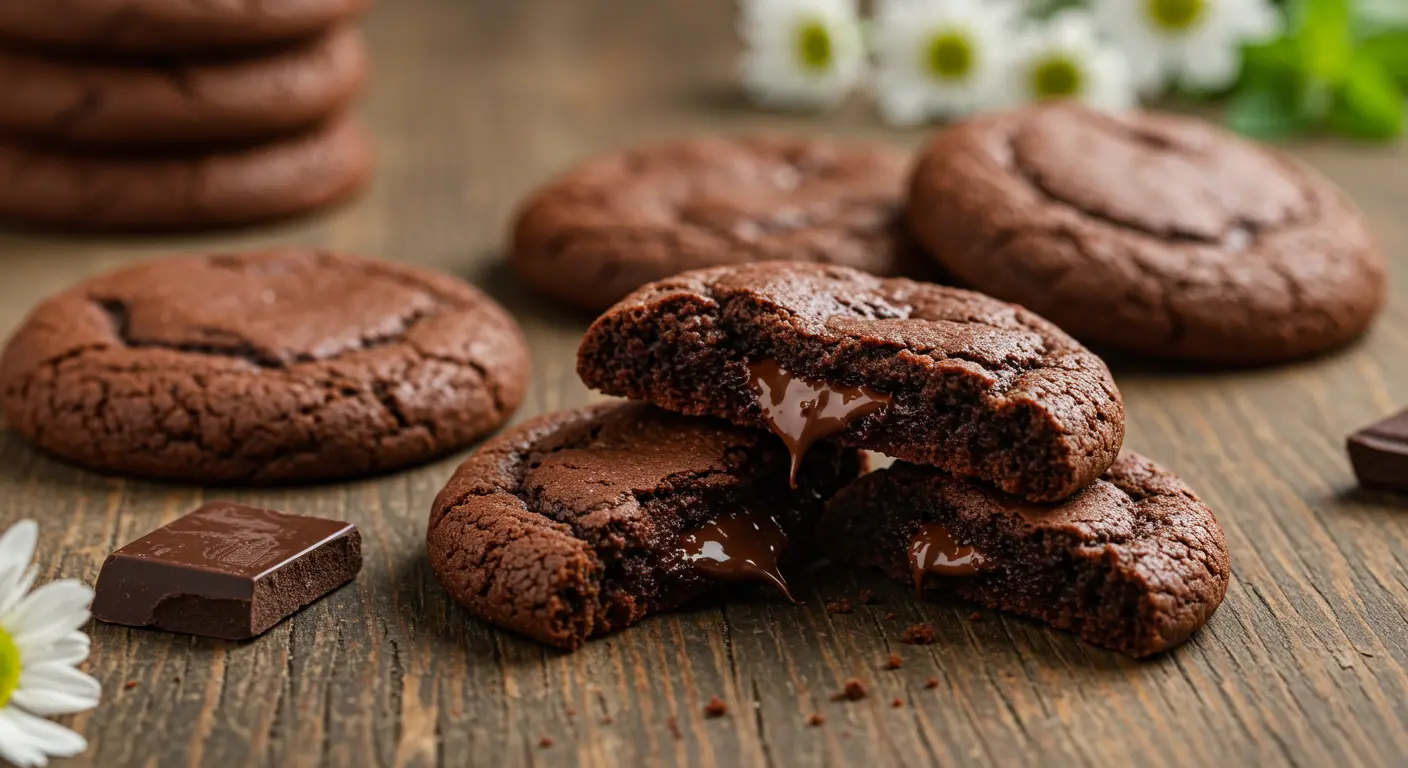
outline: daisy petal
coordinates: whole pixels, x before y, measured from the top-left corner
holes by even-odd
[[[22,653],[29,647],[51,642],[77,629],[90,618],[89,610],[94,594],[92,589],[75,580],[67,579],[49,583],[32,592],[7,612],[0,615],[0,626],[5,627]]]
[[[33,667],[26,664],[21,675],[18,688],[14,694],[13,701],[32,713],[45,716],[70,713],[93,708],[98,704],[101,693],[101,685],[94,678],[72,667],[52,663]]]
[[[1241,51],[1239,46],[1223,44],[1208,44],[1190,48],[1181,59],[1181,78],[1183,83],[1202,90],[1219,91],[1228,87],[1236,80],[1241,68]]]
[[[91,641],[87,635],[79,631],[73,631],[49,644],[37,645],[27,648],[24,655],[24,663],[29,666],[49,663],[59,663],[74,666],[85,660],[90,653]]]
[[[87,742],[82,736],[65,727],[22,711],[12,706],[0,711],[0,744],[14,745],[21,760],[11,761],[22,766],[42,766],[47,764],[47,756],[68,757],[77,755],[87,749]]]
[[[37,542],[38,525],[33,520],[22,520],[9,528],[0,538],[0,609],[12,604],[22,597],[27,587],[22,584],[30,567]]]

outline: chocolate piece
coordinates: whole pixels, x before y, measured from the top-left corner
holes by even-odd
[[[935,523],[924,523],[917,528],[912,538],[908,549],[915,589],[922,599],[924,574],[932,573],[947,577],[973,576],[989,564],[989,558],[973,547],[958,544],[945,526]]]
[[[764,420],[774,433],[782,438],[791,455],[791,479],[794,489],[796,473],[807,450],[815,441],[841,433],[856,419],[882,411],[890,402],[890,397],[863,386],[849,386],[809,381],[792,375],[774,360],[762,360],[748,364],[751,386],[758,398],[757,402]]]
[[[787,534],[775,516],[753,512],[743,512],[722,517],[680,536],[680,547],[683,558],[701,572],[722,580],[761,580],[773,584],[791,601],[795,601],[779,568],[780,558],[788,543]]]
[[[222,501],[212,502],[109,555],[100,573],[92,613],[100,621],[234,640],[250,639],[354,578],[362,566],[361,535],[351,523],[292,515]]]
[[[1347,449],[1360,486],[1371,489],[1408,492],[1408,409],[1358,430],[1347,438]]]
[[[687,415],[720,417],[747,428],[768,429],[770,420],[760,405],[757,364],[769,360],[805,385],[890,399],[888,405],[865,404],[860,413],[847,413],[845,397],[826,396],[847,418],[821,421],[837,430],[831,440],[993,483],[1008,492],[1036,500],[1064,499],[1095,479],[1114,461],[1123,437],[1125,415],[1118,390],[1103,362],[1048,322],[1019,307],[968,291],[902,279],[882,279],[849,269],[788,262],[768,262],[684,273],[643,287],[602,315],[582,338],[577,369],[584,383],[608,394],[646,401]],[[786,409],[788,435],[805,436],[796,409]],[[784,402],[786,386],[771,386],[762,403]],[[817,394],[792,397],[799,403]]]
[[[1180,644],[1208,621],[1225,596],[1231,573],[1224,534],[1213,514],[1181,480],[1144,457],[1127,453],[1101,478],[1065,501],[1042,504],[1017,501],[988,487],[954,477],[935,469],[900,462],[856,480],[831,500],[816,528],[821,548],[842,564],[878,566],[899,583],[910,583],[914,575],[913,543],[922,525],[938,524],[956,541],[990,557],[977,573],[957,578],[928,578],[930,584],[986,607],[1018,613],[1079,634],[1085,641],[1141,658]]]

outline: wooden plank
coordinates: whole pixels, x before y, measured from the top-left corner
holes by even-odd
[[[1356,491],[1342,449],[1343,434],[1408,402],[1408,307],[1396,299],[1366,343],[1324,359],[1270,370],[1211,373],[1113,360],[1130,415],[1128,444],[1181,472],[1218,513],[1228,535],[1235,577],[1223,609],[1186,648],[1140,664],[1028,622],[952,601],[922,603],[875,575],[820,567],[801,587],[801,608],[756,595],[655,619],[569,655],[559,653],[477,623],[451,604],[429,573],[423,551],[424,517],[456,459],[386,477],[305,489],[198,489],[105,478],[60,465],[0,433],[0,526],[28,516],[42,521],[40,576],[92,579],[108,551],[215,496],[355,521],[366,535],[366,569],[358,580],[252,643],[234,644],[94,624],[91,670],[104,684],[104,704],[69,720],[93,745],[73,766],[203,766],[852,765],[1199,764],[1394,765],[1408,752],[1408,500]],[[376,86],[363,111],[379,139],[381,166],[375,185],[358,204],[329,216],[270,229],[177,239],[76,239],[0,232],[0,330],[13,329],[35,298],[90,274],[154,254],[285,241],[320,244],[443,268],[483,285],[517,315],[532,343],[535,381],[518,419],[592,400],[574,376],[573,352],[588,319],[534,300],[502,268],[503,233],[517,199],[547,175],[592,152],[670,136],[773,130],[855,134],[915,146],[924,132],[888,130],[859,102],[823,119],[775,115],[745,108],[732,89],[732,11],[730,3],[521,0],[513,3],[404,0],[380,4],[367,25],[377,61]],[[1396,297],[1408,286],[1408,226],[1400,217],[1408,150],[1353,147],[1325,141],[1295,151],[1340,182],[1364,206],[1393,261],[1390,279]],[[921,620],[935,625],[940,641],[927,647],[899,644],[902,629]],[[857,703],[829,701],[850,677],[864,680],[870,695]],[[706,718],[702,707],[715,695],[730,705],[726,717]],[[845,597],[854,612],[830,615],[825,603]],[[882,668],[891,652],[903,657],[901,669]],[[861,605],[860,590],[874,590],[878,604]]]

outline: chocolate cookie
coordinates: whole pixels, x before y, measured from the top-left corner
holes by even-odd
[[[760,261],[789,260],[844,265],[883,275],[899,274],[908,254],[898,218],[908,156],[895,149],[878,144],[792,137],[751,137],[684,141],[595,158],[553,180],[534,194],[521,209],[513,233],[512,262],[521,278],[539,292],[574,306],[600,312],[645,283],[692,269]]]
[[[360,127],[350,118],[295,138],[251,148],[210,152],[187,157],[74,154],[28,144],[0,141],[0,217],[17,223],[87,231],[185,231],[255,223],[289,217],[345,200],[358,190],[371,172],[371,149]]]
[[[684,418],[640,403],[609,403],[541,417],[494,438],[463,464],[435,500],[427,535],[429,562],[437,578],[453,598],[476,616],[549,644],[574,650],[588,639],[622,629],[652,613],[671,609],[744,581],[762,581],[788,593],[778,564],[805,547],[823,502],[860,471],[860,455],[831,444],[812,451],[799,475],[797,492],[788,488],[788,454],[764,434],[712,420]]]
[[[1017,500],[930,468],[901,463],[866,476],[837,495],[828,505],[817,531],[823,548],[846,564],[881,567],[894,579],[924,589],[951,592],[985,606],[1033,617],[1078,634],[1086,641],[1140,658],[1177,646],[1208,621],[1226,593],[1231,573],[1224,535],[1213,514],[1181,480],[1142,456],[1126,454],[1099,480],[1063,502],[1039,505]]]
[[[600,317],[587,333],[579,351],[578,372],[586,384],[611,394],[646,400],[685,414],[719,416],[745,426],[773,429],[798,456],[817,439],[834,435],[849,445],[987,480],[1014,494],[1045,501],[1066,497],[1102,474],[1116,458],[1124,435],[1122,398],[1102,361],[1048,322],[1026,310],[973,292],[901,279],[882,279],[846,268],[775,262],[692,272],[643,287]]]
[[[370,0],[279,0],[275,2],[209,2],[201,0],[59,0],[38,2],[0,1],[0,36],[42,49],[63,50],[84,55],[104,54],[129,55],[185,55],[208,56],[214,53],[274,45],[312,36],[358,17]]]
[[[0,89],[7,95],[0,103],[0,131],[40,141],[90,147],[133,148],[256,141],[291,134],[329,118],[346,106],[362,87],[368,67],[360,32],[344,27],[309,41],[251,56],[189,64],[128,65],[81,63],[0,47]]]
[[[1147,355],[1230,364],[1270,363],[1313,354],[1345,344],[1362,334],[1385,301],[1385,262],[1361,214],[1331,182],[1297,162],[1194,119],[1136,112],[1117,117],[1062,103],[974,119],[937,135],[924,151],[913,175],[906,219],[918,242],[961,284],[1025,305],[1087,342]]]
[[[150,262],[88,280],[39,304],[10,340],[0,360],[0,394],[9,426],[36,446],[76,464],[115,474],[207,483],[285,483],[360,476],[417,463],[463,447],[503,424],[517,407],[527,383],[528,359],[521,333],[506,313],[480,291],[451,277],[419,268],[306,249],[291,248],[254,253],[214,255]]]

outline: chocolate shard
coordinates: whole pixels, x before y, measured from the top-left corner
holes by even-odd
[[[159,629],[231,640],[254,638],[289,616],[356,577],[362,566],[361,535],[351,523],[293,515],[218,500],[206,505],[110,554],[100,572],[92,611],[95,618],[110,623]]]
[[[1408,492],[1408,408],[1357,431],[1347,438],[1347,448],[1355,474],[1361,487],[1372,489]]]

